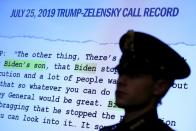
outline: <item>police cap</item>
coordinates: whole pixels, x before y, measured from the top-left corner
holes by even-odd
[[[180,79],[188,77],[190,74],[190,69],[184,58],[179,55],[179,54],[166,44],[153,36],[150,35],[145,33],[139,32],[135,32],[132,30],[124,34],[121,38],[119,43],[122,54],[120,61],[116,68],[118,70],[119,74],[126,74],[130,75],[141,74],[151,74],[156,76],[157,77],[171,79]]]

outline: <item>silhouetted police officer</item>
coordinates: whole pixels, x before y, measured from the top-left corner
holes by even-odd
[[[125,109],[125,115],[122,121],[115,125],[105,127],[100,131],[173,131],[170,127],[164,124],[162,120],[158,119],[157,112],[157,106],[160,102],[162,98],[167,92],[169,88],[173,83],[175,79],[180,79],[188,77],[190,73],[190,69],[188,65],[183,58],[166,44],[151,35],[140,32],[129,31],[121,37],[120,42],[120,47],[122,54],[119,64],[116,68],[119,74],[118,82],[116,92],[116,103],[118,107]]]

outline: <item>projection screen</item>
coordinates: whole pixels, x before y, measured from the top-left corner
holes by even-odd
[[[13,130],[18,131],[40,131],[44,130],[51,131],[95,131],[105,126],[117,123],[121,120],[124,114],[123,109],[117,108],[115,104],[115,98],[114,96],[118,75],[114,67],[118,64],[121,54],[118,43],[121,36],[130,29],[137,31],[148,33],[156,37],[165,42],[185,58],[191,69],[191,75],[187,79],[177,80],[163,99],[162,104],[158,108],[158,114],[161,119],[173,129],[181,131],[196,131],[195,121],[196,115],[196,83],[195,81],[196,75],[195,71],[196,67],[196,42],[195,38],[196,32],[195,1],[165,1],[161,0],[157,1],[115,0],[100,1],[96,0],[76,1],[66,1],[62,0],[54,1],[50,0],[44,1],[38,1],[32,0],[27,2],[23,0],[13,1],[5,1],[1,0],[0,17],[1,18],[0,31],[0,123],[2,131],[9,131]]]

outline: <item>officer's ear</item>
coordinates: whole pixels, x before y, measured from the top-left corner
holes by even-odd
[[[153,88],[153,94],[156,96],[164,96],[168,90],[170,86],[170,82],[166,80],[160,79],[161,80],[156,80],[154,85]]]

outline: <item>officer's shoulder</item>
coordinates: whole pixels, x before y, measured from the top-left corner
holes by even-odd
[[[106,126],[99,130],[102,131],[111,131],[116,129],[119,124],[118,122],[118,124],[107,126]]]

